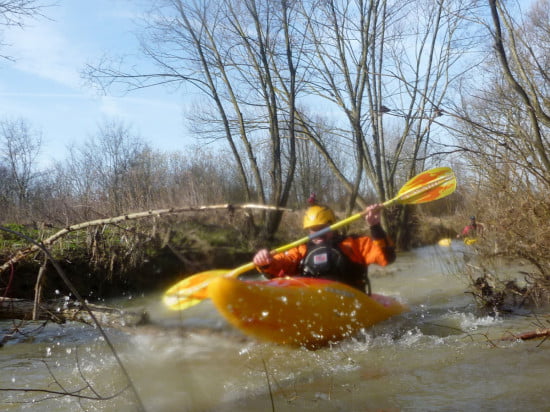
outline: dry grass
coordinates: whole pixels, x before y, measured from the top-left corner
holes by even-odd
[[[484,196],[471,203],[470,210],[483,211],[478,216],[478,220],[486,225],[486,231],[482,240],[476,244],[475,249],[482,262],[480,266],[467,274],[471,280],[471,289],[482,306],[496,310],[507,310],[514,307],[538,307],[550,304],[550,197],[545,193],[537,193],[524,189],[521,193],[504,190],[486,191]],[[506,259],[510,262],[524,264],[526,269],[520,271],[521,279],[512,282],[493,270],[490,263],[495,258]]]

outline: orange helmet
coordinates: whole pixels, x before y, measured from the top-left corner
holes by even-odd
[[[325,206],[315,205],[308,208],[304,216],[303,223],[303,228],[306,229],[317,226],[322,225],[330,225],[336,221],[335,213],[329,208]]]

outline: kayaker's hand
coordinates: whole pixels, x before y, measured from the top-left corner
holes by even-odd
[[[379,203],[380,204],[376,204],[368,206],[365,211],[366,211],[365,219],[368,225],[370,226],[374,226],[380,224],[381,218],[381,212],[383,208],[383,204]]]
[[[273,259],[268,249],[260,249],[253,258],[253,262],[256,266],[261,267],[268,266],[272,263]]]

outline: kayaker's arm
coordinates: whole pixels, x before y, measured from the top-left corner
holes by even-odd
[[[383,228],[380,224],[378,224],[370,227],[371,237],[375,246],[379,248],[384,258],[387,263],[391,263],[395,261],[396,257],[395,246],[393,242],[389,236],[388,236]]]
[[[260,269],[267,268],[273,261],[273,259],[268,249],[262,249],[257,252],[253,258],[253,263]]]
[[[371,236],[373,240],[375,240],[386,239],[387,235],[383,228],[380,224],[376,224],[378,225],[370,226]]]
[[[396,258],[395,247],[393,241],[388,236],[381,225],[381,212],[383,208],[383,204],[376,204],[366,207],[365,220],[370,227],[371,237],[375,246],[379,248],[385,262],[388,263],[392,263]]]
[[[265,274],[269,277],[286,276],[293,276],[298,275],[299,264],[305,252],[305,245],[301,245],[285,252],[271,255],[268,249],[263,249],[257,252],[253,259],[253,263],[255,264],[258,271]]]

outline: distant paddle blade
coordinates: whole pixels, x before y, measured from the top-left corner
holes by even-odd
[[[180,281],[171,287],[164,293],[163,301],[171,310],[182,310],[194,305],[207,298],[207,287],[211,280],[218,277],[223,276],[230,271],[226,269],[217,269],[199,273],[188,277]]]
[[[397,196],[397,202],[404,204],[418,204],[433,201],[447,196],[454,192],[456,188],[456,180],[453,170],[447,167],[439,167],[424,172],[416,176],[406,183],[399,192]]]

